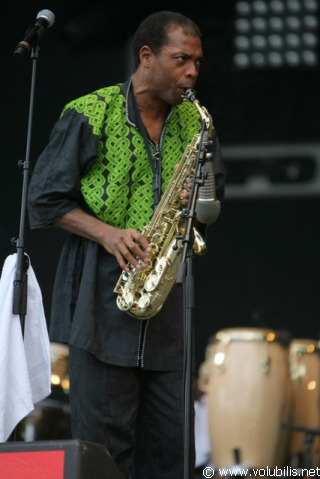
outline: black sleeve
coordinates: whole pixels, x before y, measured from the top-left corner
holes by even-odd
[[[71,211],[82,207],[83,203],[80,188],[80,180],[89,168],[96,157],[99,137],[93,133],[92,128],[88,123],[88,118],[72,109],[66,111],[53,127],[48,144],[37,160],[28,189],[28,211],[30,228],[37,228],[52,225],[55,220]]]

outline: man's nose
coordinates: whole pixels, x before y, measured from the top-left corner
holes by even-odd
[[[193,63],[190,63],[186,71],[186,76],[194,78],[197,78],[199,74],[199,69],[197,65]]]

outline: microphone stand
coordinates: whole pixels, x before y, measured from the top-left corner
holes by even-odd
[[[195,170],[193,182],[190,194],[187,211],[185,215],[186,220],[184,233],[182,241],[183,244],[182,257],[179,267],[176,282],[177,285],[183,285],[184,324],[184,427],[184,479],[190,479],[190,442],[191,425],[190,423],[192,391],[192,345],[194,299],[195,295],[194,290],[194,281],[192,269],[193,249],[193,227],[196,216],[196,204],[198,196],[199,187],[203,185],[202,168],[205,162],[205,147],[203,139],[206,126],[205,121],[202,121],[202,127],[200,135],[199,148],[197,162]]]
[[[31,90],[30,95],[29,112],[27,134],[26,152],[24,161],[19,161],[18,166],[22,168],[23,174],[23,181],[20,220],[19,233],[19,238],[12,238],[11,243],[17,247],[17,259],[14,283],[13,286],[13,301],[12,314],[20,316],[22,334],[24,337],[25,319],[27,312],[27,283],[28,277],[27,272],[29,265],[29,261],[28,257],[25,253],[25,232],[27,205],[27,199],[30,164],[30,151],[32,128],[34,105],[37,62],[39,55],[39,48],[36,43],[32,48],[31,52],[32,64]],[[9,437],[9,441],[18,439],[18,425]]]

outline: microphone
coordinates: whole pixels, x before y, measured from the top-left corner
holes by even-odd
[[[15,48],[14,53],[15,56],[21,56],[25,54],[30,50],[31,46],[37,42],[44,32],[47,27],[51,27],[55,21],[55,15],[49,10],[41,10],[37,15],[37,20],[35,24],[27,30],[23,39],[18,44]]]
[[[215,222],[219,217],[221,208],[220,201],[216,199],[215,192],[215,178],[213,160],[213,153],[207,153],[205,162],[202,168],[204,183],[203,185],[199,187],[199,193],[196,205],[196,216],[198,220],[202,223],[207,224],[211,224]]]

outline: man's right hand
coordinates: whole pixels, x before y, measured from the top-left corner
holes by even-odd
[[[124,271],[129,272],[130,270],[128,263],[130,263],[134,268],[141,269],[141,266],[138,261],[140,259],[144,263],[148,262],[148,256],[151,251],[151,247],[143,235],[134,229],[121,229],[110,227],[110,229],[106,234],[101,243],[104,248],[109,252],[115,256],[120,266]]]
[[[102,246],[111,254],[115,256],[122,270],[130,272],[129,262],[134,268],[141,269],[140,260],[144,263],[148,263],[148,256],[152,249],[148,242],[141,233],[134,229],[119,229],[107,224],[96,218],[86,213],[82,209],[74,210],[55,221],[56,225],[69,232],[97,242]]]

